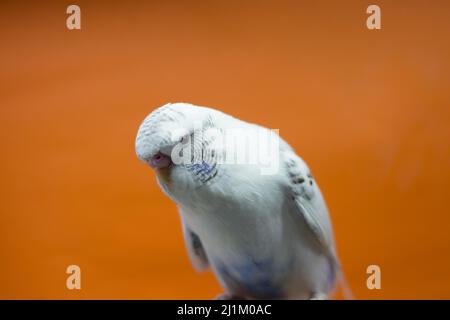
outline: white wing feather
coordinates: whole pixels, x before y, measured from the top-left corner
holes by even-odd
[[[295,213],[303,218],[314,237],[320,245],[325,255],[331,258],[331,260],[337,263],[331,223],[326,206],[319,188],[313,178],[308,167],[300,157],[299,158],[290,147],[286,146],[282,151],[282,155],[289,177],[289,191],[297,209]]]

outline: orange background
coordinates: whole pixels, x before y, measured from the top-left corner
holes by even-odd
[[[223,1],[76,1],[81,8],[82,31],[68,31],[65,26],[67,2],[0,1],[0,120],[0,298],[130,298],[212,298],[221,290],[211,273],[200,275],[192,269],[185,253],[176,207],[159,191],[152,172],[135,158],[134,140],[139,124],[152,109],[167,102],[185,101],[214,107],[246,120],[278,129],[310,165],[325,194],[334,224],[338,248],[350,284],[357,298],[450,298],[450,146],[450,3],[446,1],[372,1],[382,7],[382,30],[370,31],[365,27],[367,1]],[[366,267],[371,264],[381,265],[383,290],[370,291],[366,287]],[[67,290],[65,268],[72,263],[81,266],[82,290]]]

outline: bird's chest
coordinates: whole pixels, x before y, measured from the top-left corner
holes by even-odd
[[[276,245],[280,244],[282,237],[283,224],[282,215],[278,207],[268,206],[268,204],[249,201],[243,201],[236,203],[218,200],[206,205],[199,202],[193,208],[187,209],[185,219],[192,228],[199,236],[206,247],[210,247],[211,251],[219,253],[224,256],[230,256],[240,254],[244,254],[267,255],[270,251],[275,250]]]
[[[269,207],[263,203],[256,204],[250,203],[241,203],[235,207],[229,203],[221,206],[216,206],[205,211],[188,212],[186,219],[200,237],[212,267],[225,286],[229,288],[234,292],[239,292],[243,295],[263,298],[268,297],[276,298],[282,295],[279,284],[289,265],[289,255],[285,255],[286,247],[282,214],[273,207]]]

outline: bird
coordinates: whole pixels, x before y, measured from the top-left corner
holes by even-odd
[[[308,166],[276,131],[238,119],[216,109],[181,102],[166,104],[153,110],[143,121],[138,130],[135,142],[136,156],[156,172],[157,182],[162,190],[178,207],[184,241],[191,263],[197,271],[211,269],[224,290],[217,299],[328,299],[340,281],[344,279],[336,249],[330,216],[323,196]],[[268,157],[259,162],[255,146],[272,152],[273,168],[268,168]],[[235,150],[239,141],[247,142],[243,149]],[[250,155],[237,160],[246,150]],[[259,140],[259,136],[269,137]],[[236,143],[228,143],[230,139]]]

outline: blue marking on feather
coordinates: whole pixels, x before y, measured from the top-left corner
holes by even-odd
[[[213,163],[213,165],[208,165],[209,169],[208,168],[207,174],[209,174],[215,169],[216,165],[216,163]]]
[[[245,264],[229,266],[222,263],[218,265],[218,270],[222,277],[229,283],[231,282],[238,290],[255,298],[268,299],[278,299],[283,297],[283,293],[280,284],[273,278],[280,274],[280,270],[276,270],[272,258],[259,261],[251,260]]]
[[[206,174],[210,174],[213,169],[215,168],[215,164],[211,165],[213,166],[210,165],[204,161],[202,161],[202,163],[197,164],[197,163],[192,165],[193,171],[194,169],[195,174],[203,173]]]

